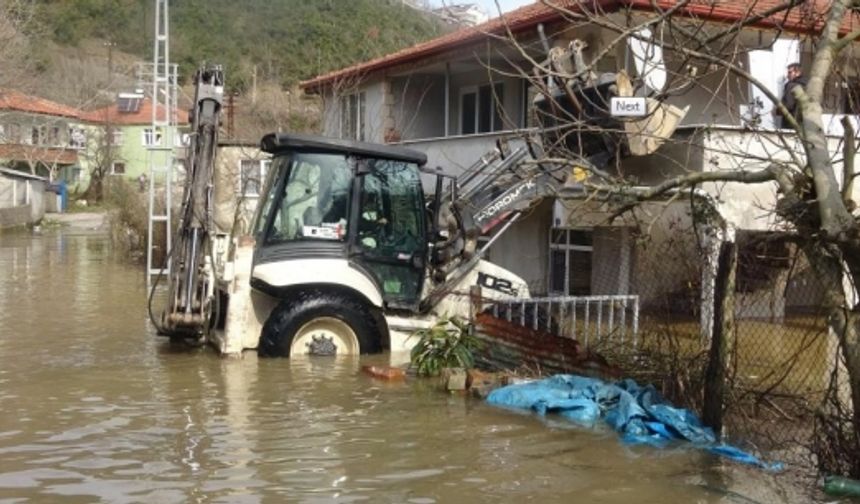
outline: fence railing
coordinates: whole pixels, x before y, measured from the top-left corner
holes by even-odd
[[[564,337],[576,339],[586,347],[590,344],[611,340],[621,344],[628,342],[635,348],[638,343],[639,321],[639,295],[605,295],[603,296],[555,296],[494,301],[491,310],[493,315],[535,330],[541,330]]]

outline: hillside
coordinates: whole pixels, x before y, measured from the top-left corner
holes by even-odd
[[[255,71],[258,81],[275,81],[285,88],[302,79],[355,62],[372,58],[438,35],[444,29],[440,22],[402,4],[401,0],[177,0],[170,3],[171,60],[180,64],[184,78],[203,60],[225,64],[229,86],[240,91],[249,87]],[[37,0],[37,20],[59,46],[74,46],[93,38],[112,42],[116,50],[146,59],[152,56],[153,0]]]

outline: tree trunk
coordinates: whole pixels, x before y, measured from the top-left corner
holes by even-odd
[[[845,272],[840,252],[834,247],[828,247],[820,242],[803,247],[808,259],[826,287],[824,303],[827,310],[829,327],[837,336],[842,356],[845,360],[850,390],[851,404],[845,404],[845,408],[851,408],[852,413],[853,433],[855,446],[860,447],[860,392],[860,315],[857,305],[853,305],[843,286],[843,276]],[[855,254],[846,257],[847,266],[850,271],[860,271],[860,258]],[[860,477],[860,464],[855,464],[853,477]],[[857,285],[858,277],[852,279],[853,285]],[[832,358],[838,358],[835,354]]]
[[[826,137],[823,130],[822,109],[820,104],[807,101],[804,96],[802,100],[803,120],[803,135],[806,143],[807,163],[812,172],[821,227],[828,237],[835,238],[848,232],[854,226],[854,220],[844,204],[835,173],[830,160]]]
[[[715,285],[713,332],[708,363],[705,373],[704,400],[702,417],[704,424],[712,428],[719,438],[722,434],[723,416],[725,400],[725,384],[729,369],[730,356],[732,349],[732,338],[734,331],[735,285],[737,261],[737,244],[726,240],[721,246]]]

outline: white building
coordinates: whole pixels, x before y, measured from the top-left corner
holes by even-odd
[[[530,59],[541,61],[547,57],[540,37],[543,32],[550,47],[566,47],[574,38],[586,41],[585,60],[596,60],[597,72],[625,72],[638,76],[626,43],[612,45],[619,33],[592,21],[575,22],[540,1],[474,27],[466,28],[376,59],[316,77],[301,84],[305,91],[323,97],[325,136],[400,144],[428,153],[428,165],[456,173],[468,167],[503,138],[516,143],[517,134],[534,126],[532,108],[535,86],[521,75],[521,69],[532,70]],[[699,278],[655,278],[650,264],[662,260],[635,252],[630,222],[608,222],[606,213],[598,204],[569,205],[548,201],[517,223],[491,248],[490,259],[526,278],[533,293],[578,294],[623,294],[642,291],[647,283],[653,298],[668,297],[686,282],[698,282]],[[678,174],[723,169],[762,169],[772,157],[786,157],[794,150],[778,139],[794,136],[775,131],[769,108],[762,110],[750,107],[763,93],[725,67],[707,66],[698,69],[694,85],[670,96],[669,103],[689,110],[676,132],[674,141],[650,156],[625,159],[618,169],[638,184],[651,185]],[[781,94],[785,65],[796,60],[808,68],[812,49],[795,38],[821,28],[813,18],[799,11],[760,17],[742,0],[721,2],[718,9],[707,3],[690,3],[675,14],[710,31],[747,19],[747,23],[733,41],[737,48],[732,62],[763,82],[771,93]],[[707,193],[733,229],[749,234],[773,229],[774,216],[763,209],[775,198],[775,185],[703,184],[700,188]],[[654,3],[646,0],[600,1],[600,18],[619,26],[642,22],[654,14]],[[674,203],[652,230],[654,236],[672,237],[671,219],[690,227],[690,201]],[[833,87],[827,101],[831,133],[839,134],[839,115],[858,113],[841,88]],[[664,60],[681,75],[683,56],[667,49]],[[586,8],[587,2],[554,2],[575,11]],[[519,47],[501,38],[508,30],[514,34]],[[670,36],[655,29],[654,41]],[[857,79],[857,68],[848,69],[851,79]],[[784,305],[770,309],[781,316]],[[835,151],[839,139],[833,136],[831,146]]]

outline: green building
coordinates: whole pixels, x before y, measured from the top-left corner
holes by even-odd
[[[114,176],[137,179],[142,175],[148,176],[149,166],[150,147],[163,146],[169,139],[165,131],[152,127],[153,109],[152,101],[141,93],[120,93],[115,103],[103,108],[86,113],[84,117],[87,123],[87,154],[82,161],[85,173],[90,173],[93,166],[104,166],[105,176]],[[177,162],[182,159],[183,140],[188,127],[188,113],[184,111],[176,111],[177,130],[173,139]],[[157,112],[162,120],[165,112],[162,106]]]

